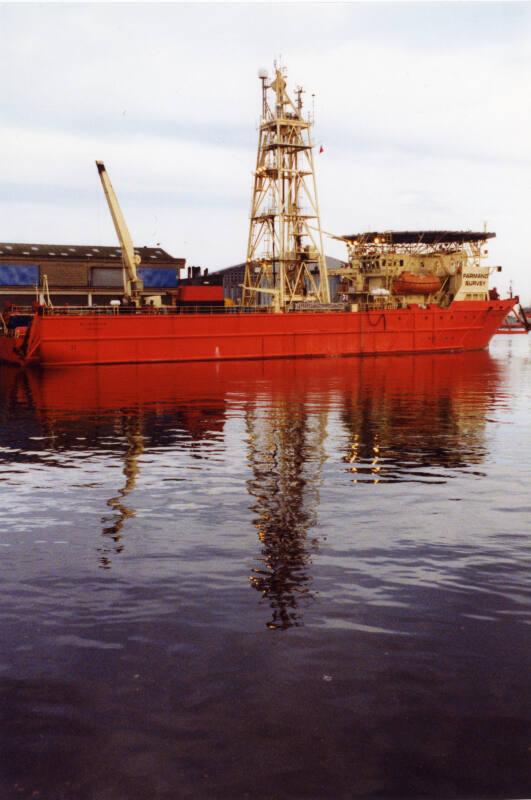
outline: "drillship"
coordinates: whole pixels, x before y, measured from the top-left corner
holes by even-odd
[[[315,178],[311,117],[303,114],[303,90],[299,87],[291,98],[287,91],[285,71],[275,65],[273,78],[260,71],[262,105],[244,279],[239,304],[209,306],[208,300],[198,305],[163,306],[155,296],[147,308],[142,303],[142,284],[137,271],[139,259],[103,163],[96,163],[121,247],[124,270],[124,302],[102,307],[53,307],[49,293],[43,291],[34,309],[11,309],[0,316],[0,360],[19,365],[53,367],[72,365],[336,356],[473,350],[485,348],[518,298],[501,299],[495,290],[489,290],[489,274],[500,267],[484,266],[488,241],[495,233],[462,231],[386,231],[334,236],[346,244],[348,261],[329,275],[326,265]]]

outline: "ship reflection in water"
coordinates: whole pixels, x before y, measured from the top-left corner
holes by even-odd
[[[343,457],[355,479],[373,482],[445,482],[449,477],[448,470],[469,468],[481,464],[485,453],[485,418],[499,390],[498,368],[485,351],[462,356],[447,356],[440,360],[435,358],[398,357],[364,365],[358,383],[353,387],[345,387],[342,420],[351,437],[350,451]]]
[[[44,372],[8,370],[2,375],[6,414],[29,415],[31,440],[47,441],[52,453],[107,450],[120,457],[122,477],[105,483],[113,489],[101,517],[103,543],[97,546],[101,568],[111,568],[113,558],[125,549],[126,523],[137,514],[131,496],[142,474],[142,457],[147,449],[192,448],[192,453],[202,458],[193,446],[222,435],[233,398],[245,421],[245,455],[252,476],[244,483],[252,500],[250,521],[257,531],[260,551],[249,582],[270,604],[273,618],[266,625],[272,629],[301,624],[301,607],[311,599],[311,553],[318,548],[318,537],[310,535],[317,521],[322,467],[328,459],[341,459],[354,482],[447,482],[455,469],[476,471],[485,454],[484,434],[486,414],[498,390],[499,367],[486,351],[455,355],[398,356],[335,360],[248,362],[184,365],[177,364],[92,367]],[[21,453],[34,449],[27,440],[16,444]],[[333,443],[326,452],[327,436]]]
[[[518,470],[529,454],[529,399],[522,394],[529,368],[526,337],[499,337],[491,353],[205,364],[131,365],[42,372],[0,369],[0,552],[2,556],[0,702],[5,711],[0,740],[6,766],[0,778],[1,797],[83,798],[258,797],[498,797],[530,794],[528,684],[531,620],[528,586],[528,485]]]

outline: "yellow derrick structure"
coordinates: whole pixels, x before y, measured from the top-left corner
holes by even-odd
[[[270,81],[266,71],[260,71],[259,76],[262,86],[262,108],[251,211],[246,263],[242,300],[244,306],[271,303],[277,311],[288,310],[306,303],[330,303],[329,289],[315,178],[311,132],[312,120],[303,116],[302,87],[295,90],[296,101],[292,101],[287,92],[285,71],[275,65],[274,78]]]

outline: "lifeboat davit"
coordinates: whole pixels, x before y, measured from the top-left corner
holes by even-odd
[[[428,273],[422,274],[417,274],[409,272],[403,272],[393,281],[393,290],[395,294],[414,295],[428,295],[433,294],[439,291],[441,287],[441,280],[437,275]]]

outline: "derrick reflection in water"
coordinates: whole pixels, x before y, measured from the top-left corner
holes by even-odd
[[[318,489],[321,466],[325,459],[324,444],[327,417],[325,412],[315,415],[308,413],[305,396],[277,393],[273,387],[268,402],[249,409],[246,414],[249,460],[253,477],[248,483],[248,491],[255,499],[252,509],[256,516],[253,522],[262,545],[260,567],[254,568],[250,581],[253,587],[268,599],[273,612],[267,627],[284,629],[300,623],[300,603],[311,598],[309,587],[311,579],[308,569],[311,562],[309,550],[317,547],[317,540],[307,541],[308,530],[315,526],[319,495]]]
[[[111,539],[114,544],[114,551],[117,555],[123,551],[122,535],[121,531],[126,520],[135,516],[137,512],[123,501],[132,492],[136,485],[136,480],[139,473],[139,467],[138,460],[144,451],[143,422],[141,411],[137,415],[129,415],[121,419],[122,432],[127,442],[127,449],[124,455],[124,461],[123,474],[125,478],[125,485],[118,490],[118,494],[107,501],[107,505],[113,510],[114,514],[110,517],[102,517],[103,536]],[[101,567],[110,569],[111,563],[108,545],[100,548],[101,554]]]

